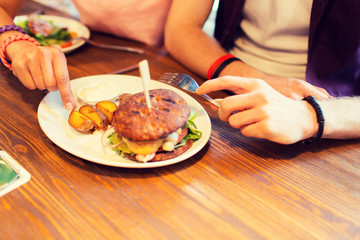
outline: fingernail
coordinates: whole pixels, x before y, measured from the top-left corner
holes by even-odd
[[[73,105],[70,103],[66,103],[65,105],[65,109],[68,110],[72,110],[73,109]]]

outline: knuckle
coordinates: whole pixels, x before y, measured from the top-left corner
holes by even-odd
[[[228,107],[230,103],[231,104],[233,101],[231,97],[225,97],[221,102],[221,106],[225,111]]]
[[[47,81],[46,84],[46,88],[50,91],[56,91],[58,89],[57,86],[56,82],[51,81]]]
[[[247,137],[251,137],[251,135],[248,129],[250,128],[244,127],[244,128],[240,128],[240,131],[242,135]]]
[[[257,101],[263,105],[265,105],[269,103],[272,96],[263,91],[255,91],[254,94],[254,98],[258,100]]]
[[[66,61],[66,59],[65,55],[60,49],[56,48],[52,48],[51,51],[52,49],[52,54],[57,57],[61,58],[61,59]]]
[[[14,74],[16,75],[15,73],[22,72],[26,70],[26,64],[25,64],[23,59],[19,61],[17,60],[13,61],[12,63],[12,67],[14,71]]]
[[[264,135],[264,137],[265,135],[267,139],[270,139],[274,137],[274,134],[272,130],[273,129],[270,125],[269,121],[263,121],[262,124],[261,128]]]
[[[265,81],[261,79],[257,78],[253,78],[255,79],[251,79],[251,80],[255,86],[262,87],[267,85]]]
[[[229,81],[229,80],[228,76],[224,76],[219,78],[217,79],[219,80],[217,80],[220,85],[226,85]]]
[[[306,88],[304,84],[306,83],[301,80],[296,80],[298,79],[292,81],[292,87],[293,89],[302,90]]]
[[[241,125],[235,118],[231,117],[230,116],[228,123],[229,121],[229,125],[234,128],[240,128],[241,126]]]
[[[69,78],[67,74],[65,73],[58,73],[56,76],[56,77],[58,84],[64,85],[68,83],[69,82]]]

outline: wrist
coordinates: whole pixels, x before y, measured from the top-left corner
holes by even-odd
[[[211,79],[218,78],[223,70],[229,65],[234,62],[240,61],[241,62],[243,61],[231,54],[225,54],[217,59],[213,62],[208,70],[207,75],[207,79]]]
[[[5,66],[11,70],[12,70],[11,62],[8,61],[10,60],[6,58],[7,56],[7,47],[13,43],[15,42],[22,41],[28,41],[38,46],[40,46],[40,44],[33,38],[28,35],[20,33],[19,34],[15,34],[9,37],[1,43],[0,56],[0,58],[2,62]]]
[[[0,42],[2,42],[8,38],[9,37],[10,37],[15,34],[20,34],[19,32],[15,31],[6,31],[8,32],[1,33],[0,36]]]
[[[315,98],[310,95],[309,96],[302,99],[302,100],[307,102],[307,107],[311,109],[310,110],[312,113],[312,123],[314,123],[314,117],[315,119],[315,126],[318,126],[314,128],[314,124],[312,124],[312,129],[317,129],[314,135],[314,131],[310,131],[311,135],[310,138],[306,138],[303,142],[305,144],[309,144],[313,142],[319,141],[322,138],[324,130],[325,120],[322,110]]]
[[[317,121],[316,113],[314,109],[308,102],[304,101],[298,101],[303,107],[306,110],[304,111],[305,121],[302,123],[304,124],[303,127],[304,127],[303,136],[301,140],[305,140],[306,139],[315,137],[318,131],[318,126],[319,128]]]
[[[8,45],[6,49],[5,56],[8,61],[13,61],[16,57],[18,55],[20,56],[26,52],[27,52],[31,49],[29,48],[37,47],[39,46],[35,43],[30,41],[25,40],[21,40],[12,43]],[[18,50],[21,49],[21,51]]]
[[[12,24],[8,24],[10,25],[6,25],[0,26],[0,43],[4,41],[6,38],[15,34],[21,34],[19,33],[26,34],[25,30],[24,30],[19,26]]]
[[[265,79],[266,75],[243,62],[241,61],[235,61],[226,66],[219,75],[220,77],[223,76],[237,76],[241,77],[254,78]]]
[[[348,138],[345,133],[345,128],[346,129],[352,125],[352,121],[348,122],[349,121],[343,121],[349,117],[346,113],[342,112],[343,109],[347,108],[340,104],[333,104],[341,101],[338,100],[340,99],[326,99],[328,100],[324,100],[318,101],[318,102],[321,107],[323,111],[324,116],[326,120],[326,123],[324,127],[323,137],[325,138],[334,139],[338,138],[342,139],[344,138]],[[358,121],[356,120],[360,118],[355,117],[350,117],[354,121]],[[352,104],[359,104],[359,102],[355,103]]]

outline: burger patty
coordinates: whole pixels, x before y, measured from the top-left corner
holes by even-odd
[[[190,108],[185,100],[178,94],[173,91],[166,89],[154,89],[149,91],[151,106],[150,112],[147,106],[144,92],[137,93],[127,98],[119,104],[118,108],[114,113],[114,128],[119,135],[133,141],[144,141],[157,140],[165,137],[185,125],[190,114]]]

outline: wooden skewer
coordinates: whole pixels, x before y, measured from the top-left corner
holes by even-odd
[[[150,78],[150,74],[148,62],[147,60],[142,60],[144,61],[139,62],[139,66],[140,72],[142,79],[145,96],[146,101],[149,112],[151,109],[151,105],[148,87],[149,86]]]

